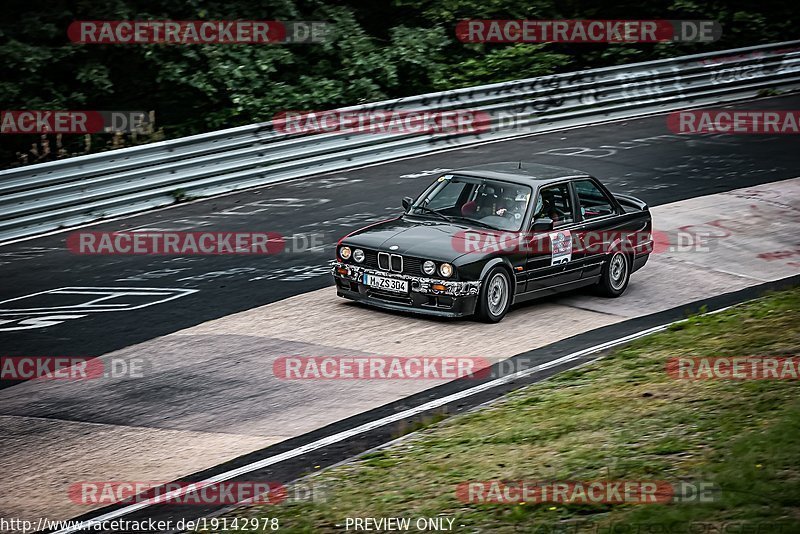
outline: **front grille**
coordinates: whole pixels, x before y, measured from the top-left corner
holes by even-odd
[[[422,266],[424,259],[399,255],[386,252],[380,252],[361,248],[364,252],[365,258],[361,265],[368,268],[381,270],[385,271],[405,274],[413,276],[428,276],[423,273]],[[358,265],[360,265],[351,259],[346,262]]]
[[[378,252],[378,265],[381,270],[397,273],[403,273],[403,259],[401,255],[384,252]]]

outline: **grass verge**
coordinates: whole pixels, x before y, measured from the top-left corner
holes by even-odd
[[[278,517],[281,532],[342,532],[347,517],[410,517],[413,532],[417,518],[444,517],[454,519],[452,532],[706,532],[745,533],[800,532],[800,381],[675,380],[666,373],[666,362],[673,357],[796,355],[800,352],[800,288],[770,295],[719,314],[692,318],[661,333],[638,340],[601,360],[512,393],[489,406],[436,423],[388,447],[314,476],[313,484],[326,490],[325,502],[288,502],[275,507],[255,506],[236,509],[225,518]],[[704,481],[715,484],[714,502],[650,504],[477,504],[461,502],[456,496],[456,485],[471,480],[593,481],[622,480]]]

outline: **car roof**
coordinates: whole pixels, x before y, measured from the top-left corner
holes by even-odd
[[[497,162],[454,169],[447,174],[456,174],[464,176],[503,180],[537,186],[571,177],[585,177],[589,176],[587,172],[573,169],[527,162],[513,161],[515,162]]]

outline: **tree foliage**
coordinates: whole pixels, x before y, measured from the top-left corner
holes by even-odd
[[[611,6],[606,0],[398,0],[379,2],[372,0],[232,0],[228,1],[174,0],[52,0],[44,4],[6,0],[4,21],[0,25],[0,60],[4,66],[0,84],[0,109],[154,110],[159,131],[157,138],[169,138],[269,120],[277,111],[324,109],[438,90],[536,76],[560,71],[628,62],[793,38],[792,20],[798,20],[796,6],[773,0],[763,0],[757,4],[744,0],[657,0],[650,2],[616,0]],[[612,19],[716,19],[724,24],[723,40],[712,44],[671,45],[465,44],[455,39],[454,24],[466,18],[518,19],[589,18]],[[220,20],[257,19],[330,21],[336,29],[335,39],[323,44],[262,45],[78,45],[68,42],[66,29],[74,20],[120,20],[125,19]],[[1,165],[16,161],[15,152],[26,152],[38,136],[2,136]],[[86,139],[64,139],[64,154],[86,151]],[[93,136],[92,151],[106,147],[108,137]],[[28,159],[32,161],[57,157],[55,149]]]

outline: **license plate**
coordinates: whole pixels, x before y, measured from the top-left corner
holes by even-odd
[[[408,281],[398,279],[376,276],[368,274],[363,274],[363,283],[368,286],[392,292],[403,293],[408,293]]]

